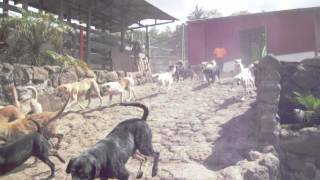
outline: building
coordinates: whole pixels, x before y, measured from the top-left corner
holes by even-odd
[[[217,18],[202,20],[188,22],[186,32],[188,41],[187,44],[187,54],[189,62],[194,65],[199,64],[203,61],[207,61],[213,59],[213,49],[217,47],[224,47],[227,51],[226,60],[229,61],[240,58],[247,64],[259,59],[261,55],[262,48],[266,45],[268,53],[273,54],[283,61],[295,61],[314,56],[320,51],[320,7],[307,8],[260,13],[235,16]]]

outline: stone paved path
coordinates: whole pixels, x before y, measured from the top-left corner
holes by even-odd
[[[161,152],[159,175],[154,178],[150,177],[150,166],[145,173],[145,179],[180,179],[197,180],[226,179],[221,174],[224,168],[235,165],[245,159],[246,153],[250,148],[254,146],[250,131],[251,115],[249,110],[254,99],[252,98],[244,102],[238,101],[237,97],[240,93],[241,89],[238,87],[233,87],[225,81],[220,84],[216,84],[211,87],[207,87],[199,82],[186,81],[174,84],[173,88],[167,92],[163,91],[159,93],[157,88],[150,84],[137,87],[136,90],[139,101],[144,103],[150,108],[150,114],[148,122],[153,131],[153,141],[155,148]],[[134,108],[114,107],[105,109],[101,111],[95,111],[88,113],[70,113],[58,121],[58,131],[65,135],[60,152],[67,161],[72,157],[77,155],[82,152],[111,131],[113,127],[126,118],[141,117],[141,111]],[[39,179],[47,176],[49,168],[42,163],[38,163],[36,167],[30,168],[23,166],[18,171],[0,179],[16,180],[17,179]],[[57,169],[55,180],[63,180],[66,176],[65,171],[66,164],[62,164],[52,157],[56,165]],[[137,171],[138,165],[136,160],[130,160],[128,167],[133,174]],[[105,105],[108,97],[104,97],[104,103]],[[113,98],[118,101],[118,96]],[[69,175],[68,179],[72,179]]]

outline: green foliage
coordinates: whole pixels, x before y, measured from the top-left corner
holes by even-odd
[[[318,98],[312,95],[301,95],[300,93],[296,92],[295,93],[294,91],[295,99],[298,103],[302,105],[309,111],[320,111],[320,98]]]
[[[189,14],[187,18],[189,19],[187,20],[195,20],[204,19],[220,17],[222,16],[222,12],[221,14],[217,9],[207,10],[205,10],[201,8],[198,7],[198,5],[196,5],[195,9]]]
[[[89,65],[85,63],[86,62],[80,59],[75,58],[69,55],[62,55],[53,51],[49,50],[47,50],[47,54],[54,60],[61,64],[62,64],[63,68],[67,69],[69,68],[78,66],[84,69],[89,69]]]
[[[61,50],[63,46],[63,34],[72,30],[69,26],[57,19],[53,14],[47,13],[35,13],[26,11],[21,8],[21,17],[8,17],[4,18],[0,23],[1,30],[0,37],[5,41],[9,42],[9,47],[6,52],[7,58],[12,59],[13,57],[17,59],[28,60],[32,62],[19,62],[27,64],[30,63],[33,65],[39,65],[43,64],[46,57],[46,50],[48,49]]]

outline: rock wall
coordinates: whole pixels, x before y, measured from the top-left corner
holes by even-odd
[[[260,153],[269,149],[275,157],[279,160],[276,166],[280,167],[274,171],[276,179],[293,180],[313,180],[320,179],[320,158],[319,154],[320,150],[320,131],[318,127],[312,127],[300,129],[295,127],[299,126],[287,125],[280,126],[280,120],[282,124],[295,123],[293,112],[293,108],[303,108],[293,100],[293,92],[296,91],[303,94],[312,94],[319,97],[320,93],[320,59],[316,58],[303,60],[299,63],[280,62],[272,56],[267,56],[258,63],[256,73],[257,99],[256,104],[257,108],[256,112],[257,122],[257,135],[259,139]],[[253,152],[253,155],[258,154]]]
[[[305,59],[299,63],[286,62],[282,62],[280,68],[282,90],[281,91],[281,98],[279,104],[279,114],[281,118],[281,122],[285,124],[290,123],[296,123],[295,119],[292,112],[295,107],[301,109],[305,108],[293,101],[293,92],[295,91],[304,94],[312,94],[316,96],[316,97],[320,97],[320,77],[319,79],[320,71],[320,58]]]
[[[85,78],[92,77],[96,79],[99,84],[112,81],[116,81],[125,76],[127,74],[123,71],[117,71],[95,70],[85,70],[79,67],[76,67],[62,70],[60,66],[43,66],[39,67],[27,65],[3,63],[4,64],[0,64],[0,81],[2,76],[12,71],[14,76],[15,82],[19,93],[19,88],[27,85],[31,85],[37,88],[39,92],[39,100],[42,105],[43,103],[44,110],[56,110],[59,106],[61,104],[61,100],[53,95],[54,93],[54,88],[61,84],[75,82]],[[136,72],[128,72],[127,75],[133,77],[137,85],[147,83],[147,78],[143,74]],[[4,98],[5,91],[0,85],[0,104],[7,104],[11,102],[9,100]],[[52,101],[48,102],[48,95]],[[24,94],[19,94],[19,96],[28,97],[23,95]],[[31,95],[31,91],[29,94]]]

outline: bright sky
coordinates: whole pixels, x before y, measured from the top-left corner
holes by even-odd
[[[264,11],[274,11],[279,10],[300,8],[309,7],[320,6],[320,0],[147,0],[147,1],[173,16],[184,22],[189,13],[193,11],[196,5],[206,10],[216,9],[224,15],[222,16],[229,16],[231,13],[246,10],[252,13]]]

